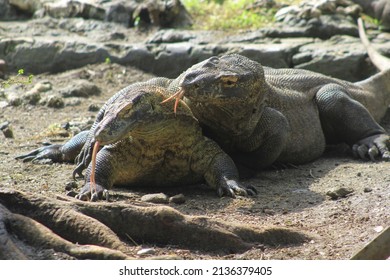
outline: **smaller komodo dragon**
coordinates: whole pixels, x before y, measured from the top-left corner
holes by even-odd
[[[52,145],[39,148],[27,154],[17,157],[18,159],[31,160],[50,159],[56,162],[73,162],[90,136],[94,137],[93,142],[97,141],[103,146],[97,154],[95,174],[95,184],[92,188],[91,178],[92,164],[88,166],[85,178],[85,184],[77,196],[83,200],[89,199],[94,188],[91,199],[94,200],[101,196],[105,189],[110,189],[113,185],[122,186],[167,186],[195,184],[205,180],[209,185],[217,190],[219,196],[225,195],[233,197],[237,195],[254,195],[257,191],[251,186],[245,187],[238,182],[238,172],[234,163],[230,157],[220,149],[215,142],[203,136],[201,128],[188,107],[184,106],[174,115],[170,105],[160,103],[170,95],[166,88],[150,84],[161,84],[162,80],[152,79],[152,82],[138,83],[129,86],[119,92],[104,105],[104,112],[98,116],[98,120],[90,130],[79,133],[63,145]]]
[[[211,58],[193,66],[176,79],[181,90],[169,99],[184,97],[185,101],[204,128],[204,134],[217,142],[235,161],[255,169],[261,169],[277,162],[296,164],[306,163],[319,157],[323,152],[327,144],[346,143],[351,146],[354,155],[361,158],[374,160],[378,158],[389,160],[390,137],[378,123],[384,115],[390,103],[390,63],[378,65],[382,71],[364,81],[353,83],[305,70],[295,69],[275,69],[263,66],[259,63],[237,54]],[[369,48],[370,57],[375,53],[376,58],[372,62],[387,61],[384,57],[375,52],[373,48]],[[363,41],[368,46],[368,41],[361,25],[360,30]]]

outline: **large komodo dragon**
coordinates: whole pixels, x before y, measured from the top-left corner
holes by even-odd
[[[220,196],[252,195],[256,192],[254,188],[242,186],[238,181],[238,172],[234,163],[230,157],[220,149],[215,142],[203,136],[200,126],[188,107],[184,106],[174,115],[169,104],[160,104],[163,100],[170,96],[167,89],[156,85],[164,85],[164,79],[155,78],[147,82],[133,84],[120,91],[105,104],[99,113],[96,122],[89,131],[79,133],[63,145],[51,145],[40,148],[17,158],[28,160],[50,159],[55,162],[73,162],[85,144],[93,138],[92,142],[97,142],[104,146],[97,154],[95,169],[90,163],[86,173],[85,184],[77,196],[84,201],[93,193],[91,199],[95,200],[102,195],[104,190],[110,188],[114,185],[133,186],[168,186],[194,184],[205,180],[209,186],[215,188]],[[95,170],[95,182],[91,181],[91,171]]]
[[[317,158],[322,154],[327,144],[343,142],[349,144],[357,157],[373,160],[377,158],[390,159],[389,147],[390,139],[378,122],[384,115],[390,102],[390,60],[380,55],[370,46],[360,21],[360,34],[373,61],[382,71],[368,79],[357,83],[352,83],[309,71],[296,69],[276,69],[265,67],[254,61],[239,55],[225,55],[219,58],[213,57],[190,68],[178,78],[181,91],[175,95],[177,99],[183,97],[195,116],[204,127],[204,134],[214,140],[237,161],[253,168],[260,169],[277,162],[297,164],[308,162]]]

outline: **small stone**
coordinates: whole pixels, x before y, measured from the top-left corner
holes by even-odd
[[[265,208],[263,211],[265,214],[273,216],[271,215],[275,215],[275,211],[272,209]]]
[[[62,97],[66,98],[71,97],[81,97],[85,98],[89,97],[93,95],[100,95],[101,91],[96,85],[88,81],[84,80],[76,80],[70,85],[62,90],[61,89],[61,93]]]
[[[374,231],[378,233],[381,233],[379,232],[383,231],[384,227],[382,226],[378,226],[374,228]]]
[[[0,101],[0,109],[7,107],[9,104],[7,101]]]
[[[372,188],[369,187],[365,187],[363,191],[366,193],[372,192]]]
[[[344,198],[353,193],[355,191],[351,188],[341,187],[339,188],[335,188],[327,192],[326,195],[327,195],[332,198],[331,199],[335,200],[340,198]]]
[[[71,191],[66,192],[66,196],[75,197],[77,196],[75,195],[79,194],[73,190],[69,190]]]
[[[167,204],[169,201],[169,199],[167,195],[163,193],[157,193],[153,194],[148,194],[141,197],[141,201],[146,202],[154,203],[159,204]]]
[[[96,104],[90,104],[88,108],[88,111],[92,112],[96,112],[100,110],[100,106]]]
[[[361,175],[361,172],[358,172],[357,175],[359,177],[361,177],[362,173]]]
[[[0,129],[3,133],[6,138],[14,138],[12,127],[11,127],[9,122],[5,122],[0,124]]]
[[[0,60],[0,78],[4,78],[5,74],[7,71],[7,65],[5,61],[1,59]]]
[[[77,188],[78,186],[76,182],[75,181],[71,181],[67,183],[66,182],[65,189],[67,191],[71,191],[73,189]]]
[[[67,98],[65,104],[65,106],[77,106],[81,104],[81,99],[76,97],[74,98]]]
[[[179,194],[174,196],[173,196],[169,198],[169,203],[182,204],[186,202],[186,199],[184,195],[183,194]]]
[[[44,92],[50,91],[52,89],[52,85],[50,81],[43,81],[41,82],[40,82],[36,84],[35,85],[32,90],[36,90],[35,91],[43,93]]]
[[[60,97],[53,95],[52,95],[48,97],[47,102],[47,106],[51,108],[63,108],[64,106],[64,100]]]
[[[40,92],[39,92],[35,90],[31,90],[25,93],[24,93],[22,97],[24,101],[28,103],[28,104],[35,105],[40,101],[41,97]]]
[[[144,248],[140,250],[137,253],[137,255],[151,255],[156,253],[156,250],[152,248]]]
[[[359,17],[359,16],[363,11],[361,6],[357,5],[353,5],[351,6],[345,7],[344,12],[345,10],[345,14],[349,15],[355,18]]]
[[[12,92],[6,92],[6,95],[5,93],[8,103],[12,106],[20,106],[22,103],[22,99],[20,95],[16,92],[10,91]]]

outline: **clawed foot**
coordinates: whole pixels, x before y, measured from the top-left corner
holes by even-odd
[[[100,185],[98,184],[93,185],[89,182],[90,183],[85,184],[83,188],[80,191],[75,197],[76,198],[83,201],[96,201],[101,199],[105,199],[108,200],[108,191]]]
[[[385,134],[377,134],[379,135],[374,135],[363,139],[358,142],[352,147],[352,151],[355,157],[363,159],[369,159],[374,162],[376,159],[380,159],[388,161],[390,160],[390,153],[389,149],[390,145],[390,136]]]
[[[45,160],[49,160],[52,162],[63,162],[63,157],[60,149],[61,149],[62,145],[56,144],[52,145],[49,145],[41,147],[30,152],[16,157],[15,159],[20,159],[24,162],[32,161],[33,162]]]
[[[243,196],[253,196],[257,194],[257,190],[252,186],[244,186],[240,184],[236,181],[234,180],[226,180],[225,184],[224,184],[217,189],[217,192],[220,197],[225,196],[236,198],[236,195]]]

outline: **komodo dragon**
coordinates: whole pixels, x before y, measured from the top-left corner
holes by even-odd
[[[90,175],[92,171],[91,163],[86,171],[85,184],[77,196],[84,201],[91,195],[91,189],[97,188],[91,199],[95,199],[101,196],[104,190],[110,188],[114,185],[131,186],[169,186],[194,184],[205,180],[209,185],[217,190],[219,196],[225,195],[233,197],[237,195],[254,195],[257,191],[252,187],[242,186],[238,181],[238,172],[234,163],[230,157],[220,149],[215,142],[203,136],[200,126],[188,107],[184,106],[174,115],[170,105],[160,103],[170,95],[166,88],[150,85],[154,83],[163,85],[163,79],[152,79],[152,82],[139,83],[131,85],[120,91],[104,105],[94,126],[88,131],[79,133],[63,145],[53,145],[42,147],[17,158],[27,160],[36,160],[48,158],[56,162],[73,162],[87,140],[93,135],[93,142],[97,141],[104,146],[97,154],[95,174],[95,181],[96,185],[92,187]]]
[[[204,133],[218,143],[235,161],[256,169],[264,168],[276,162],[296,164],[309,162],[319,157],[323,152],[327,144],[344,142],[350,145],[355,156],[365,159],[390,159],[389,147],[390,138],[378,122],[384,115],[390,103],[390,63],[387,67],[381,66],[381,72],[361,82],[353,83],[309,71],[296,69],[275,69],[263,66],[259,63],[237,54],[232,54],[219,57],[213,57],[193,66],[177,78],[181,91],[169,99],[184,97],[185,101],[204,128]],[[363,28],[360,33],[364,36]],[[371,48],[370,56],[374,52]]]

